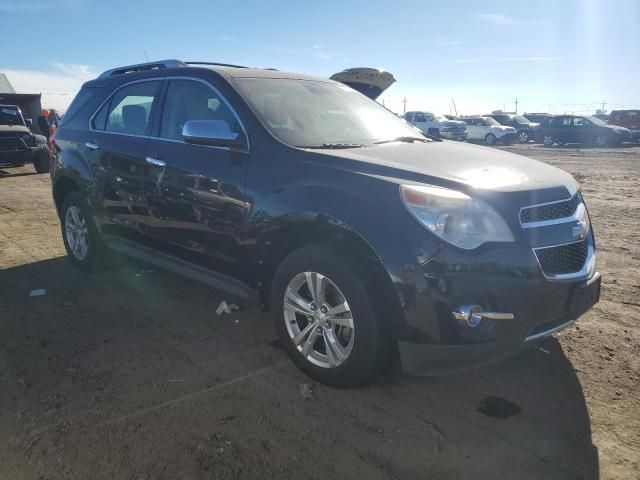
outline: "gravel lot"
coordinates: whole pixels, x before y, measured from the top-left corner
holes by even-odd
[[[299,385],[309,382],[271,342],[275,339],[269,318],[252,305],[244,305],[241,312],[218,319],[214,313],[222,295],[203,286],[141,264],[124,262],[120,269],[90,276],[79,272],[66,260],[47,175],[34,175],[32,167],[0,170],[0,479],[150,479],[267,478],[395,478],[399,479],[514,478],[640,478],[640,147],[609,149],[546,148],[529,145],[508,148],[566,169],[580,181],[595,227],[603,282],[602,301],[575,326],[544,342],[541,347],[492,367],[452,376],[425,378],[387,377],[371,387],[345,391],[314,385],[312,399],[302,396]],[[491,417],[477,411],[484,398],[496,396],[517,404],[521,412],[506,419]],[[46,296],[29,297],[31,289],[46,288]]]

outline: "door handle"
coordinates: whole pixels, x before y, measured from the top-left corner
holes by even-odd
[[[86,142],[85,145],[85,147],[89,149],[89,150],[96,151],[100,149],[100,147],[96,144],[92,142]]]
[[[164,167],[166,166],[166,162],[160,159],[153,157],[146,157],[146,162],[151,165],[159,167]]]

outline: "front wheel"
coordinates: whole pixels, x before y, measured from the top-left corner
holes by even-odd
[[[47,173],[51,171],[52,158],[51,151],[47,148],[41,148],[36,152],[34,156],[33,163],[35,169],[38,174]]]
[[[529,141],[529,136],[527,132],[523,130],[518,133],[518,142],[524,144],[528,143]]]
[[[494,134],[490,133],[486,135],[485,140],[488,145],[494,145],[496,142],[496,137]]]
[[[321,244],[301,248],[290,254],[278,268],[274,278],[271,296],[274,323],[282,344],[292,360],[302,371],[315,380],[334,387],[348,387],[367,383],[383,373],[386,363],[384,343],[389,338],[384,332],[380,311],[376,306],[376,294],[364,279],[369,278],[353,260],[339,254],[327,246]]]
[[[597,135],[594,142],[597,147],[604,147],[608,146],[609,142],[608,138],[604,135]]]

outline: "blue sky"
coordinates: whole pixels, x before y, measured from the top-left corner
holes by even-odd
[[[0,71],[6,71],[17,90],[44,92],[44,103],[64,109],[82,82],[110,67],[156,59],[172,58],[215,61],[276,68],[326,76],[348,67],[369,66],[385,68],[393,73],[398,81],[383,97],[386,105],[399,112],[406,95],[409,109],[426,109],[449,113],[452,97],[461,113],[475,113],[498,108],[514,109],[513,100],[518,97],[521,111],[594,111],[597,102],[606,101],[608,108],[640,104],[640,0],[629,0],[441,1],[334,1],[308,2],[294,1],[241,1],[187,0],[167,2],[144,0],[0,0]]]

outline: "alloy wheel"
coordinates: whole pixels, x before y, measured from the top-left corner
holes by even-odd
[[[306,360],[317,366],[325,368],[336,368],[347,360],[353,349],[355,328],[352,312],[347,300],[336,284],[326,276],[316,272],[304,272],[295,276],[289,283],[285,291],[283,302],[284,319],[287,331],[295,347]]]
[[[84,217],[80,209],[76,206],[72,204],[67,210],[65,218],[65,232],[67,243],[72,254],[76,259],[82,261],[87,257],[89,251],[88,228]]]
[[[518,141],[521,143],[528,143],[529,139],[527,132],[523,131],[518,134]]]

